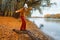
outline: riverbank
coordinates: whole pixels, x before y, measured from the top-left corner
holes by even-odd
[[[0,40],[18,40],[19,36],[20,38],[20,40],[31,40],[31,39],[28,35],[22,34],[20,36],[16,33],[13,31],[11,30],[14,29],[18,29],[18,31],[20,27],[22,22],[20,22],[22,21],[11,17],[0,17]],[[34,35],[42,40],[52,40],[54,39],[49,36],[45,34],[39,29],[37,27],[35,24],[28,20],[26,20],[27,26],[27,30],[31,31]]]

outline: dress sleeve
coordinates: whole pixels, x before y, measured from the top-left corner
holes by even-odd
[[[21,9],[17,10],[16,13],[20,12],[21,13],[23,9],[22,7]]]

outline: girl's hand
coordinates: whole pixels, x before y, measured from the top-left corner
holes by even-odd
[[[14,11],[17,13],[19,11]]]

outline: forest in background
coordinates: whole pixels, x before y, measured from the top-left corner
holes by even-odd
[[[41,7],[50,7],[51,4],[54,4],[49,2],[51,1],[49,0],[0,0],[0,15],[3,16],[8,16],[19,17],[19,12],[18,14],[14,12],[17,10],[25,6],[24,5],[26,2],[28,6],[28,7],[32,7],[34,9],[31,11],[35,10],[39,10],[40,13],[44,12],[41,10]],[[29,17],[31,17],[31,14],[33,13],[29,12],[28,14],[25,14]]]

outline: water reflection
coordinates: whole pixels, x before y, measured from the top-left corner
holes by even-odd
[[[52,18],[44,18],[46,22],[51,22],[60,23],[60,19]]]
[[[35,23],[38,27],[39,28],[48,35],[53,36],[51,37],[55,38],[55,40],[60,40],[60,19],[50,18],[28,18],[29,20]]]

